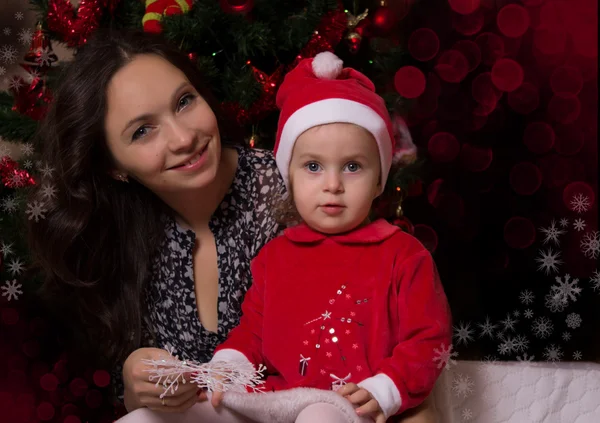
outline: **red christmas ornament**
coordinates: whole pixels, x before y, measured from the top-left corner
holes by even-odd
[[[186,13],[192,8],[192,0],[156,0],[152,2],[146,2],[146,9],[142,20],[144,32],[153,33],[162,33],[162,28],[160,22],[164,16],[170,16],[178,14]]]
[[[218,0],[224,12],[229,13],[237,13],[244,14],[248,13],[253,9],[254,5],[254,0]]]
[[[375,33],[380,36],[384,36],[389,34],[394,28],[399,21],[399,20],[391,9],[387,5],[383,5],[374,12],[372,19],[373,28]]]
[[[32,37],[28,53],[24,57],[25,61],[37,67],[36,70],[45,69],[51,66],[52,63],[58,60],[57,56],[53,51],[50,39],[42,29],[42,25],[39,21],[36,26],[36,29]],[[29,69],[25,69],[29,72]]]
[[[76,12],[69,0],[49,0],[48,4],[47,23],[49,30],[58,34],[69,47],[78,47],[86,43],[89,36],[99,25],[102,16],[106,9],[112,14],[120,0],[81,0]]]

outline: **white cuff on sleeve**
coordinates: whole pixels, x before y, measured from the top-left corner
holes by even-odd
[[[384,413],[386,419],[395,414],[400,408],[402,404],[400,393],[392,379],[384,373],[380,373],[372,377],[365,379],[356,385],[370,392],[373,397],[379,404]]]
[[[212,362],[221,361],[239,362],[241,361],[246,362],[252,364],[244,354],[237,350],[233,349],[222,349],[215,353],[213,357],[210,361]]]

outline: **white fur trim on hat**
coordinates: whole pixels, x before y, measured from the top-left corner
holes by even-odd
[[[312,64],[312,68],[313,72],[317,78],[324,79],[336,79],[343,70],[343,61],[334,54],[330,52],[326,51],[318,54],[313,58]]]
[[[386,123],[382,117],[368,106],[350,100],[338,98],[331,98],[309,104],[295,111],[287,120],[282,131],[276,156],[276,161],[282,177],[289,191],[289,166],[295,142],[300,135],[310,128],[321,125],[333,123],[352,123],[364,128],[372,134],[377,142],[381,165],[381,193],[385,187],[392,160],[392,144]]]

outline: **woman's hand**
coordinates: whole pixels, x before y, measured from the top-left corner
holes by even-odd
[[[200,393],[197,386],[191,383],[180,383],[177,390],[173,394],[169,391],[161,400],[160,395],[164,393],[165,388],[149,380],[149,374],[146,370],[152,368],[142,362],[143,359],[154,360],[167,359],[171,357],[167,351],[156,348],[141,348],[132,352],[126,360],[123,366],[123,379],[125,387],[125,405],[128,412],[144,407],[161,412],[183,412],[190,408],[201,399]]]
[[[375,423],[385,423],[386,419],[384,414],[378,402],[373,397],[370,392],[353,383],[350,383],[343,386],[335,392],[347,399],[353,404],[357,406],[356,413],[360,416],[369,416],[374,419]]]

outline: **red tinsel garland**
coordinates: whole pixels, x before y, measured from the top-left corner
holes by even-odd
[[[86,43],[87,39],[90,35],[98,26],[104,10],[108,8],[109,12],[112,14],[120,0],[81,0],[76,12],[69,0],[50,0],[48,6],[47,23],[50,30],[58,34],[69,47],[78,47]]]
[[[35,180],[31,177],[27,171],[18,169],[18,163],[13,160],[10,157],[6,156],[0,159],[0,176],[5,187],[12,188],[20,188],[31,185],[35,185]]]

